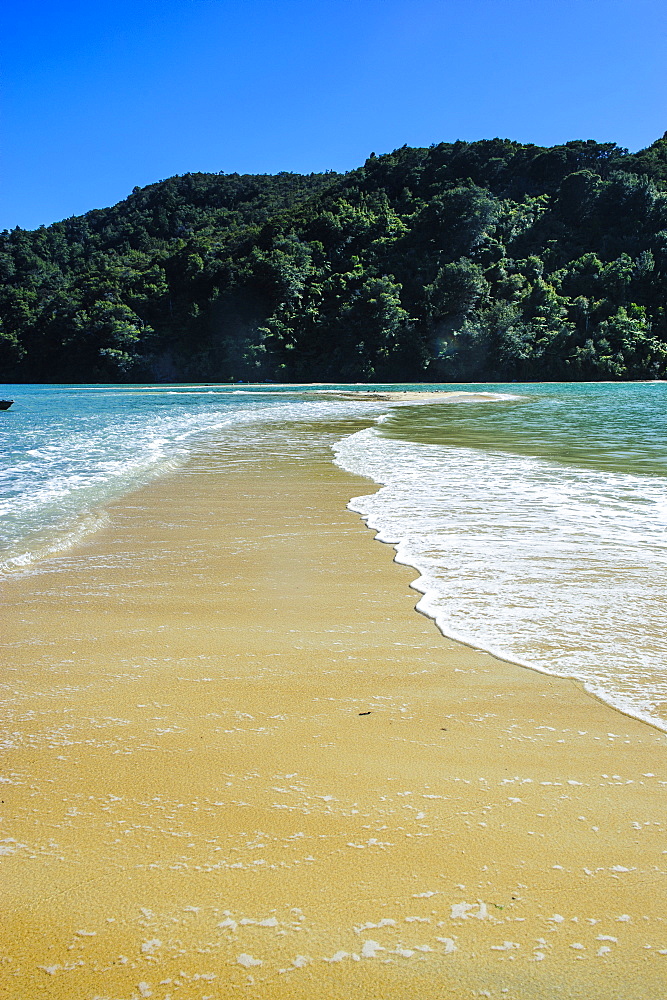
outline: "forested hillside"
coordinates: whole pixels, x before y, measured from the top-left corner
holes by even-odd
[[[667,136],[635,155],[612,145],[579,140],[548,149],[499,139],[402,149],[369,160],[348,174],[254,176],[190,174],[138,189],[118,205],[30,232],[18,229],[0,234],[0,381],[278,380],[283,381],[438,381],[512,379],[641,379],[667,376]]]

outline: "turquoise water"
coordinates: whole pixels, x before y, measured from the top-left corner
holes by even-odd
[[[641,475],[667,476],[667,382],[646,383],[550,384],[511,385],[492,388],[516,395],[504,405],[490,407],[484,403],[454,406],[440,405],[395,409],[383,427],[384,436],[415,442],[486,449],[493,448],[519,455],[527,455],[585,468]]]
[[[492,402],[470,402],[453,395],[448,403],[395,408],[374,427],[351,436],[337,446],[337,460],[348,470],[363,473],[383,485],[377,493],[353,499],[351,505],[384,540],[396,546],[399,561],[417,567],[422,575],[415,585],[424,595],[418,606],[448,635],[545,672],[580,678],[589,690],[627,712],[667,729],[667,384],[559,384],[494,386],[503,395]]]
[[[263,420],[328,419],[339,412],[366,412],[368,407],[328,400],[329,393],[311,393],[311,402],[293,387],[258,387],[194,385],[170,386],[4,386],[0,387],[0,397],[16,400],[9,410],[0,412],[0,573],[31,569],[43,558],[75,545],[76,541],[105,522],[103,503],[175,468],[210,437],[237,433],[241,426],[260,425]]]
[[[5,574],[35,572],[45,559],[66,549],[76,553],[76,541],[105,522],[104,503],[185,462],[192,449],[245,440],[248,462],[261,443],[262,426],[282,424],[286,449],[308,448],[308,435],[291,434],[289,428],[351,418],[364,427],[335,443],[335,460],[344,468],[372,479],[380,488],[352,500],[351,505],[419,574],[420,606],[446,634],[544,672],[576,677],[604,700],[667,731],[667,384],[524,384],[471,386],[179,386],[1,387],[0,396],[16,399],[13,409],[0,414],[0,566]],[[371,393],[383,389],[444,390],[438,401],[387,401]]]

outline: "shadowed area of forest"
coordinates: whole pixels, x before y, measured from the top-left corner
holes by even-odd
[[[27,232],[18,228],[0,235],[0,378],[5,381],[67,382],[167,380],[404,381],[653,379],[667,377],[667,135],[634,155],[613,144],[582,140],[547,148],[498,139],[398,149],[346,174],[275,175],[187,174],[138,189],[118,205]]]

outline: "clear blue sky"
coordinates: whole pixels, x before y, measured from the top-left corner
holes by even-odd
[[[370,152],[383,153],[400,146],[499,136],[546,145],[581,137],[615,142],[636,151],[667,131],[667,4],[662,0],[4,0],[0,46],[0,228],[30,228],[120,201],[135,186],[191,171],[258,172],[348,170],[362,163]]]

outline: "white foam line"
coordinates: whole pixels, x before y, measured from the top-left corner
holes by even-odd
[[[575,675],[557,671],[511,655],[506,651],[491,644],[483,644],[451,628],[445,619],[431,609],[430,602],[438,598],[435,589],[429,589],[423,581],[426,570],[413,555],[404,554],[405,543],[401,540],[383,537],[381,529],[373,524],[371,518],[364,515],[360,504],[367,496],[353,497],[347,505],[348,509],[358,514],[367,527],[374,531],[376,540],[382,543],[391,545],[395,551],[394,562],[414,569],[420,576],[409,585],[424,596],[416,603],[415,610],[434,621],[442,635],[470,648],[487,653],[499,660],[548,676],[575,681],[590,695],[624,716],[638,720],[662,732],[667,732],[667,722],[626,703],[623,699],[608,692]],[[336,442],[333,447],[334,457],[333,462],[345,471],[351,471],[356,475],[361,474],[354,470],[348,470],[340,456],[338,448],[347,437]],[[382,481],[373,478],[367,471],[363,476],[381,487],[385,485]],[[347,436],[353,437],[363,431]]]

